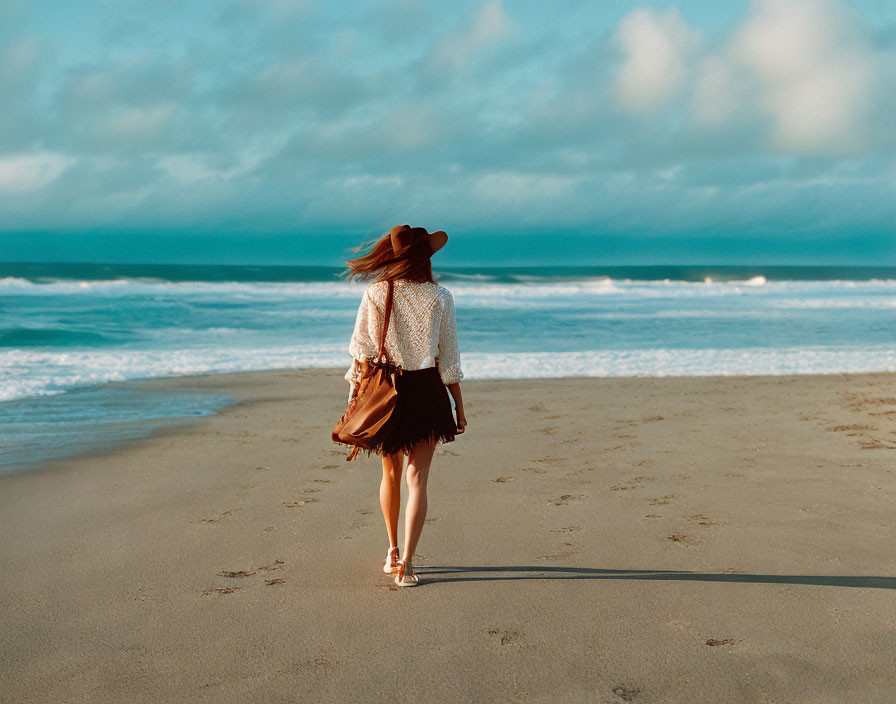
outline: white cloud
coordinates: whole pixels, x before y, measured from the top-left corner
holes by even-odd
[[[739,104],[737,81],[730,63],[717,55],[705,57],[698,65],[693,86],[692,99],[692,109],[694,118],[700,125],[717,126],[725,124],[735,113]]]
[[[618,104],[624,109],[637,112],[651,110],[664,104],[679,93],[687,80],[690,56],[700,43],[700,34],[682,19],[677,10],[673,9],[663,13],[650,9],[636,9],[624,17],[619,25],[615,38],[625,57],[616,81],[615,93]]]
[[[96,131],[107,136],[126,141],[141,141],[155,136],[168,126],[175,113],[176,107],[172,102],[144,107],[122,107],[115,110],[96,124]]]
[[[0,53],[0,193],[0,229],[54,224],[227,222],[242,227],[303,223],[361,224],[407,207],[420,222],[469,223],[490,222],[647,223],[652,216],[661,228],[710,222],[752,226],[766,216],[768,228],[818,221],[845,223],[850,231],[891,231],[894,218],[896,103],[896,50],[882,14],[865,10],[860,22],[841,0],[746,1],[723,32],[701,15],[588,2],[569,13],[550,5],[474,0],[462,7],[414,0],[340,6],[289,0],[242,0],[180,14],[171,3],[152,3],[111,43],[102,3],[91,3],[96,21],[83,23],[85,35],[72,45],[69,27],[23,25]],[[856,159],[791,159],[791,154],[858,154]],[[707,199],[717,197],[700,212],[687,204],[694,193]],[[79,159],[68,172],[63,155]],[[773,183],[777,187],[748,190],[753,184]],[[771,223],[774,212],[786,217],[786,223]],[[856,173],[834,171],[847,162]]]
[[[750,14],[732,39],[730,51],[731,60],[755,78],[758,84],[759,109],[773,121],[771,138],[778,147],[799,152],[841,153],[860,149],[866,141],[868,112],[871,104],[875,57],[854,15],[835,0],[757,0],[752,4]]]
[[[215,180],[228,180],[243,174],[249,168],[243,164],[224,169],[219,169],[212,167],[204,154],[174,154],[161,157],[156,163],[157,167],[163,170],[169,178],[180,184],[191,185],[204,181]]]
[[[700,49],[696,32],[673,10],[664,14],[648,9],[636,9],[621,20],[615,37],[625,57],[615,83],[616,100],[625,110],[655,113],[683,90],[688,89],[691,119],[696,127],[723,129],[748,126],[765,136],[764,147],[790,154],[851,154],[867,149],[872,140],[872,110],[883,101],[886,56],[882,49],[874,50],[868,30],[862,26],[856,14],[838,0],[752,0],[747,16],[714,51]]]
[[[514,170],[501,170],[487,173],[473,180],[473,191],[478,199],[488,203],[525,204],[542,201],[549,201],[566,193],[580,183],[581,177],[568,175],[544,173],[527,173]]]
[[[457,68],[463,67],[480,51],[499,42],[507,36],[516,28],[516,24],[503,8],[501,0],[489,0],[478,8],[469,27],[458,33],[445,37],[433,47],[432,62],[437,65],[447,64]]]
[[[19,154],[0,157],[0,195],[28,193],[42,189],[54,181],[67,169],[78,160],[58,152],[42,151],[34,154]]]

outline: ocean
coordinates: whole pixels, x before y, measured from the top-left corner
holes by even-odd
[[[145,435],[164,425],[219,411],[230,399],[192,393],[159,395],[125,384],[103,386],[107,382],[189,374],[304,367],[348,369],[351,359],[346,349],[365,283],[342,281],[339,267],[188,265],[137,265],[0,263],[0,473],[24,470],[46,460]],[[896,371],[896,267],[779,267],[695,266],[581,267],[437,268],[435,277],[455,295],[463,372],[467,380],[547,377],[790,374]]]

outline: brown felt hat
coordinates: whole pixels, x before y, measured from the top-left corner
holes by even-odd
[[[395,227],[389,232],[393,250],[396,257],[419,252],[421,256],[430,256],[440,249],[446,244],[448,237],[444,231],[429,233],[425,228],[419,227],[412,228],[408,225],[400,225]],[[418,243],[428,240],[428,250]]]

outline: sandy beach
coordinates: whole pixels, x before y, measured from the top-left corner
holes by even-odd
[[[896,698],[896,499],[896,374],[850,374],[828,376],[568,379],[464,382],[469,432],[438,448],[429,480],[429,514],[415,560],[424,583],[398,591],[381,569],[387,541],[377,496],[381,472],[376,456],[346,463],[347,448],[331,443],[330,433],[347,397],[341,370],[300,370],[146,381],[155,388],[211,388],[241,401],[220,414],[105,454],[61,461],[42,469],[0,478],[2,658],[0,700],[11,702],[412,702],[888,702]]]

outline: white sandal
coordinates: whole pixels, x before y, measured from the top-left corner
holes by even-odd
[[[398,546],[388,549],[386,560],[384,562],[383,571],[387,574],[393,574],[399,571]]]
[[[399,568],[394,580],[395,584],[400,587],[416,586],[419,582],[419,577],[413,569],[413,565],[411,563],[411,573],[407,574],[405,570],[408,563],[402,560],[399,560]]]

